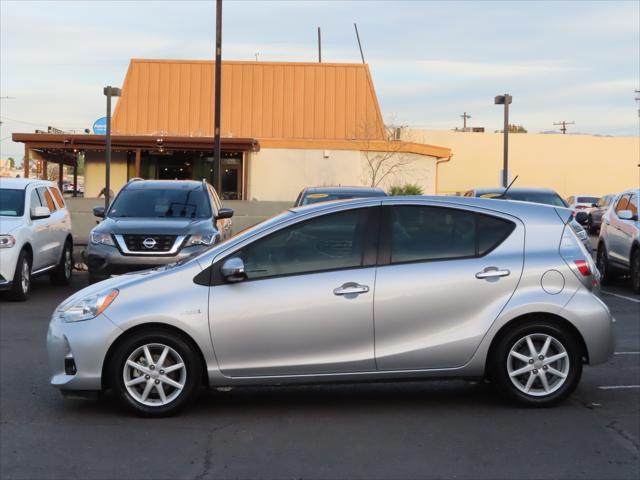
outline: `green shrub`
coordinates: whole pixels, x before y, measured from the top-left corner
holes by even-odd
[[[406,184],[402,186],[392,186],[389,191],[389,195],[394,196],[423,195],[423,188],[416,184]]]

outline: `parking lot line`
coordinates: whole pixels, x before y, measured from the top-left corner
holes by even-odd
[[[639,355],[640,353],[640,352],[614,352],[615,355]]]
[[[605,390],[622,389],[631,389],[640,388],[640,385],[619,385],[615,386],[600,386],[597,388]]]
[[[601,293],[623,299],[633,302],[638,303],[640,303],[640,299],[638,299],[631,297],[626,296],[611,292],[605,290],[601,290]]]

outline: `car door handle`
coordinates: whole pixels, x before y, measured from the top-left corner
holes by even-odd
[[[487,279],[500,277],[504,277],[510,275],[510,271],[507,269],[499,269],[495,267],[486,267],[483,271],[476,273],[475,277],[478,279]]]
[[[333,290],[334,295],[341,296],[354,295],[358,295],[363,293],[367,293],[369,291],[369,287],[365,285],[361,285],[353,282],[349,282],[342,285],[342,286],[338,287]]]

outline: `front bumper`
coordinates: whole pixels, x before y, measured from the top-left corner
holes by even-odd
[[[102,389],[102,371],[104,359],[109,348],[122,331],[103,314],[93,319],[79,322],[67,323],[57,317],[57,312],[54,312],[47,334],[47,347],[51,377],[50,385],[65,390],[71,390],[94,391]],[[65,367],[65,361],[72,357],[75,368],[75,374],[69,374]]]
[[[20,250],[16,244],[12,248],[0,248],[0,290],[4,290],[10,288],[12,282],[15,274],[15,270]]]
[[[118,275],[143,270],[160,266],[179,261],[192,255],[202,252],[211,247],[205,246],[192,246],[184,248],[174,255],[125,255],[121,253],[117,247],[100,244],[88,244],[86,254],[87,264],[90,274],[96,277],[107,278],[112,275]]]

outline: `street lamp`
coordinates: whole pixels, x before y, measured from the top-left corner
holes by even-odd
[[[114,87],[108,86],[103,89],[104,94],[107,98],[106,110],[106,146],[105,151],[106,155],[105,162],[105,188],[104,192],[105,198],[105,214],[108,209],[110,201],[110,177],[111,155],[111,97],[119,97],[121,93],[121,89]]]
[[[508,143],[509,121],[509,106],[512,102],[512,96],[506,94],[502,95],[499,95],[494,98],[494,103],[497,105],[504,105],[504,135],[503,158],[502,185],[506,188],[508,184]]]

